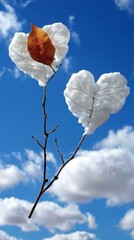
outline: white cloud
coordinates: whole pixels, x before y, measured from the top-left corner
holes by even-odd
[[[83,231],[79,231],[75,232],[67,234],[56,234],[55,236],[48,238],[43,239],[45,240],[71,240],[69,239],[74,240],[99,240],[96,236],[95,234],[90,233]]]
[[[6,70],[5,71],[5,67],[2,67],[0,70],[0,78],[3,76]]]
[[[43,164],[42,152],[38,154],[34,152],[35,151],[29,149],[25,149],[26,159],[28,159],[24,162],[23,167],[24,173],[25,171],[32,181],[39,179],[41,179],[42,173],[42,162]]]
[[[11,236],[5,232],[1,230],[0,231],[0,240],[20,240],[20,237],[19,239],[15,237]]]
[[[17,152],[13,151],[12,153],[11,151],[11,155],[20,161],[22,160],[22,154],[19,152]]]
[[[18,79],[22,74],[18,68],[16,67],[14,67],[14,69],[3,67],[2,67],[0,71],[0,77],[1,77],[6,73],[10,73],[14,78]]]
[[[0,221],[0,226],[6,226],[4,225],[11,226],[15,226],[20,227],[22,231],[34,231],[38,230],[38,227],[32,222],[34,221],[29,220],[27,216],[29,211],[32,206],[32,204],[26,201],[17,199],[17,198],[12,197],[10,198],[0,199],[0,210],[1,214]]]
[[[78,33],[74,30],[74,26],[75,16],[71,15],[70,15],[68,20],[70,33],[71,33],[71,36],[73,40],[76,44],[78,46],[80,46],[80,38]]]
[[[75,31],[74,30],[71,32],[71,36],[74,42],[79,46],[80,45],[80,41],[79,34]]]
[[[22,8],[25,8],[34,1],[31,0],[27,0],[25,1],[23,0],[20,4]]]
[[[55,165],[56,165],[56,158],[55,158],[53,153],[48,151],[47,152],[47,161]],[[41,153],[43,159],[43,150]]]
[[[15,67],[13,71],[13,75],[17,80],[21,75],[20,70],[16,67]]]
[[[42,150],[40,153],[36,153],[32,150],[28,149],[25,149],[25,152],[27,159],[23,165],[23,169],[25,173],[26,172],[28,176],[33,181],[40,179],[41,179],[42,175],[43,163],[43,159],[44,155]],[[52,152],[47,151],[47,162],[50,163],[54,164],[56,167],[56,160]]]
[[[68,21],[70,25],[71,28],[74,24],[75,16],[71,15],[70,14]]]
[[[10,34],[16,31],[22,30],[21,29],[23,23],[19,21],[15,11],[5,0],[1,0],[1,4],[4,6],[5,10],[3,12],[1,9],[0,14],[0,34],[1,38],[5,38],[9,37]]]
[[[114,133],[114,137],[113,145],[112,147],[112,142],[110,148],[103,148],[99,150],[89,151],[84,150],[79,151],[76,158],[71,161],[62,171],[58,181],[55,182],[55,183],[49,191],[53,192],[61,201],[74,201],[83,202],[90,201],[96,199],[103,198],[107,200],[107,205],[111,206],[113,205],[126,203],[134,200],[134,191],[131,190],[134,189],[134,154],[133,156],[134,149],[134,145],[127,149],[129,140],[130,138],[133,143],[134,141],[134,129],[128,127]],[[119,131],[124,136],[124,140],[122,144],[119,138]],[[109,142],[109,134],[105,141],[105,145],[108,139]]]
[[[129,209],[125,215],[120,222],[120,226],[122,230],[126,230],[133,229],[134,227],[134,209]]]
[[[79,208],[78,205],[74,204],[69,204],[64,206],[60,206],[59,204],[53,202],[47,201],[39,202],[35,211],[33,214],[32,219],[28,219],[28,216],[32,206],[33,205],[29,202],[12,197],[10,198],[0,199],[0,210],[1,214],[0,221],[0,226],[15,226],[19,227],[23,231],[37,231],[42,227],[46,228],[51,231],[54,230],[67,231],[77,224],[82,224],[87,223],[87,215],[82,213]]]
[[[67,231],[77,224],[82,224],[86,222],[86,215],[83,214],[80,210],[77,204],[70,204],[63,207],[53,202],[40,202],[37,207],[37,211],[35,212],[34,219],[38,220],[39,225],[43,226],[50,230],[56,230]],[[42,212],[44,213],[42,216]]]
[[[25,149],[24,153],[14,151],[9,154],[6,154],[1,156],[0,165],[0,192],[14,187],[20,184],[21,183],[33,182],[41,180],[42,176],[42,172],[43,158],[43,153],[42,151],[38,153],[34,152],[34,151],[29,149]],[[56,160],[52,152],[47,152],[48,170],[49,168],[49,163],[54,164],[52,165],[56,166]],[[12,159],[14,158],[18,160],[19,160],[16,165],[12,163]],[[6,163],[5,159],[11,162],[10,164]]]
[[[112,131],[114,130],[109,131],[108,136],[97,144],[96,143],[96,148],[111,148],[109,149],[116,148],[120,148],[130,150],[130,151],[134,149],[134,143],[133,145],[134,137],[134,131],[132,126],[126,126],[122,129],[117,130],[117,132]],[[128,137],[129,137],[129,141],[125,138]]]
[[[8,164],[0,163],[0,192],[4,191],[2,190],[7,190],[7,189],[15,187],[17,185],[22,182],[23,183],[27,182],[26,181],[26,176],[24,172],[20,169],[17,166]]]
[[[134,238],[134,229],[132,230],[130,235],[133,240]]]
[[[64,70],[66,73],[69,72],[70,68],[71,70],[72,58],[72,57],[65,57],[63,61],[62,65],[64,69]]]
[[[115,4],[117,5],[120,10],[129,12],[130,13],[134,13],[134,1],[132,0],[114,0]]]
[[[121,220],[119,225],[121,229],[126,231],[126,230],[130,231],[131,237],[133,240],[134,238],[134,209],[130,209],[130,211],[129,209]]]
[[[87,217],[88,227],[91,229],[96,229],[97,227],[96,219],[95,218],[91,213],[87,213]]]

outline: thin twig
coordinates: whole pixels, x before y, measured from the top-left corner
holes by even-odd
[[[55,139],[56,148],[60,156],[62,163],[62,164],[66,163],[64,161],[63,155],[60,150],[59,148],[57,139]]]
[[[55,128],[54,128],[50,131],[48,133],[49,135],[54,132],[56,131],[59,126],[59,124],[57,124]]]
[[[39,143],[38,139],[36,139],[33,135],[32,137],[39,146],[43,149],[44,149],[44,148],[40,142]]]
[[[62,63],[56,68],[58,68],[56,72],[55,69],[51,66],[50,65],[51,70],[52,68],[53,74],[49,79],[47,82],[48,83],[53,79],[55,75],[58,70],[62,65]]]
[[[56,72],[55,69],[50,65],[50,67],[53,71],[55,75]]]

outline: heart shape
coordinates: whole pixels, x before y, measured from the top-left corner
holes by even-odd
[[[53,24],[44,26],[41,31],[44,31],[44,35],[46,32],[51,41],[55,49],[54,59],[50,66],[45,64],[42,64],[42,61],[35,61],[35,57],[34,55],[34,60],[31,56],[31,49],[29,53],[29,49],[28,51],[29,45],[28,43],[29,35],[22,32],[16,33],[15,34],[9,46],[9,55],[12,60],[17,66],[20,70],[29,75],[38,81],[40,86],[46,86],[46,85],[48,81],[59,68],[60,65],[68,50],[68,44],[70,37],[70,33],[68,29],[64,24],[60,23],[55,23]],[[36,46],[37,48],[37,38],[32,45]],[[48,48],[47,50],[47,54],[51,49],[50,47],[48,52]],[[33,57],[33,52],[32,55]]]
[[[65,100],[67,104],[69,109],[73,115],[79,118],[77,122],[81,123],[85,130],[84,134],[93,134],[97,127],[101,126],[104,122],[108,120],[110,114],[113,114],[117,112],[122,108],[129,93],[129,88],[127,85],[127,81],[123,75],[118,72],[102,74],[96,83],[95,83],[93,74],[86,70],[82,70],[77,73],[72,74],[71,78],[67,84],[64,92]]]

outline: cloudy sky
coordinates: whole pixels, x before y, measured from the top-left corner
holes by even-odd
[[[134,239],[134,117],[133,113],[134,83],[134,0],[70,0],[66,1],[22,0],[0,0],[0,130],[0,240],[114,240],[125,240]],[[43,154],[42,150],[30,136],[33,136],[43,143],[43,117],[42,108],[43,88],[39,86],[37,81],[19,70],[11,60],[8,53],[8,47],[15,32],[31,32],[31,22],[40,27],[57,22],[62,22],[67,26],[71,34],[68,53],[62,63],[61,67],[48,87],[47,100],[47,111],[48,115],[47,124],[48,129],[52,129],[58,124],[57,131],[50,136],[47,147],[47,176],[50,181],[61,164],[61,159],[53,139],[58,138],[58,146],[65,159],[69,158],[74,151],[82,136],[84,129],[78,121],[68,110],[63,94],[66,85],[72,74],[84,69],[89,71],[93,74],[96,81],[103,73],[121,72],[127,80],[130,88],[130,93],[124,106],[119,113],[111,115],[108,121],[100,127],[91,135],[87,136],[75,158],[64,168],[56,182],[41,198],[31,219],[27,218],[41,186]]]

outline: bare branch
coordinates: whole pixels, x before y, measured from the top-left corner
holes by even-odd
[[[58,142],[56,138],[55,140],[56,148],[60,156],[62,163],[62,164],[66,163],[64,161],[63,155],[60,150],[58,146]]]
[[[32,137],[39,146],[43,149],[44,149],[44,148],[40,142],[39,143],[38,139],[36,139],[33,135]]]
[[[57,180],[60,174],[63,169],[75,156],[84,140],[86,135],[82,135],[82,137],[78,145],[73,153],[69,159],[65,162],[63,156],[63,155],[60,150],[58,144],[57,139],[55,139],[55,141],[56,147],[61,159],[62,163],[62,164],[57,173],[48,184],[45,188],[46,181],[47,183],[48,181],[47,177],[46,179],[47,167],[47,152],[46,154],[47,148],[47,144],[48,138],[51,133],[55,132],[58,126],[57,124],[56,127],[49,132],[47,132],[47,120],[46,103],[46,85],[44,88],[43,103],[42,102],[43,113],[43,119],[44,117],[43,123],[44,141],[44,147],[33,135],[32,137],[35,141],[43,150],[43,156],[44,154],[43,161],[44,161],[43,168],[43,178],[41,187],[39,193],[33,206],[28,217],[29,218],[31,218],[34,211],[37,205],[40,198],[43,194],[45,192],[49,189],[54,182],[55,181]]]
[[[46,105],[46,85],[44,88],[43,102],[42,105],[44,118],[43,123],[44,139],[44,146],[43,146],[33,137],[35,141],[40,145],[38,146],[42,146],[44,155],[43,161],[44,159],[43,174],[43,178],[41,187],[39,193],[35,202],[28,217],[29,218],[31,218],[32,215],[40,198],[42,196],[44,187],[46,182],[48,182],[48,179],[46,177],[46,159],[47,155],[46,152],[47,142],[49,134],[47,132],[46,124],[47,120]]]
[[[48,131],[48,135],[49,135],[54,132],[56,131],[56,130],[59,126],[59,124],[57,124],[55,128],[53,128],[49,133]]]
[[[80,148],[86,136],[87,135],[82,135],[82,137],[78,145],[73,153],[69,159],[65,162],[64,163],[59,169],[57,173],[46,187],[44,188],[43,193],[45,192],[51,187],[55,180],[58,180],[58,178],[61,172],[66,165],[73,159],[74,159],[74,158],[76,154]]]

